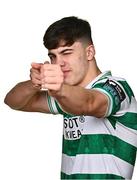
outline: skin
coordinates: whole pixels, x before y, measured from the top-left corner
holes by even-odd
[[[62,45],[55,49],[51,49],[48,53],[51,60],[51,65],[47,61],[43,64],[39,63],[32,63],[30,73],[30,80],[18,84],[9,92],[5,98],[5,103],[9,105],[11,108],[26,111],[30,111],[43,112],[50,113],[47,105],[45,93],[47,92],[41,91],[41,87],[48,90],[49,95],[54,96],[60,104],[64,110],[70,113],[78,115],[90,115],[98,117],[103,117],[106,112],[108,104],[108,98],[103,94],[97,91],[93,90],[88,90],[84,88],[87,84],[101,73],[101,72],[97,66],[95,59],[95,53],[94,46],[85,42],[77,41],[71,46],[62,46]]]
[[[72,46],[68,47],[61,47],[49,51],[49,55],[52,64],[56,64],[60,65],[61,69],[63,73],[64,78],[64,82],[65,84],[74,85],[79,85],[84,87],[86,83],[87,84],[89,80],[90,79],[86,79],[87,77],[87,73],[89,70],[89,64],[88,59],[86,60],[84,62],[84,59],[86,59],[86,52],[85,54],[86,49],[82,44],[81,42],[75,42]],[[89,52],[91,48],[92,51],[92,47],[89,46],[88,48]]]

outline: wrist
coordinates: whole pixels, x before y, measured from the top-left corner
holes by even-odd
[[[32,83],[31,79],[29,82],[29,86],[32,91],[40,91],[41,90],[41,86],[36,84]]]
[[[48,90],[49,95],[56,98],[60,98],[65,96],[64,92],[65,94],[66,85],[64,84],[62,84],[61,88],[58,90]]]

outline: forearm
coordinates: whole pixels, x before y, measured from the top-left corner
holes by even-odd
[[[81,115],[87,115],[89,112],[90,106],[92,103],[92,95],[91,91],[78,86],[75,86],[63,85],[60,92],[57,93],[53,91],[50,91],[50,95],[55,97],[63,109],[67,112],[72,114]],[[90,102],[89,100],[90,98]]]
[[[14,109],[20,109],[26,105],[29,101],[39,90],[39,88],[35,88],[30,80],[29,80],[27,81],[26,81],[19,83],[9,91],[4,100],[5,103],[9,106]]]

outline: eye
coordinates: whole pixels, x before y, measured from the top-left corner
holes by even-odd
[[[53,56],[49,56],[50,60],[54,59],[53,58]]]
[[[55,58],[56,60],[55,56],[50,55],[49,58],[50,58],[51,64],[55,64]]]
[[[63,55],[68,55],[72,54],[72,52],[64,52]]]

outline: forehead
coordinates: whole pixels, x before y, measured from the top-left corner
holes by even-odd
[[[79,41],[74,42],[71,46],[64,46],[64,45],[63,41],[58,48],[52,49],[48,51],[50,52],[59,53],[65,50],[70,50],[71,49],[72,50],[82,47],[82,43]]]

